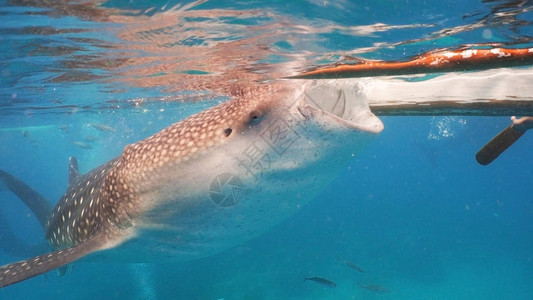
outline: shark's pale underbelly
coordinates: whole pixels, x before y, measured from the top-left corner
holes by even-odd
[[[91,260],[106,261],[145,262],[182,261],[208,256],[240,244],[271,228],[296,212],[323,190],[345,166],[348,161],[365,146],[374,134],[350,129],[316,130],[307,123],[305,129],[296,128],[286,133],[284,142],[276,144],[269,136],[251,139],[244,137],[237,143],[233,141],[232,148],[223,148],[206,156],[182,165],[178,169],[168,170],[169,174],[160,177],[174,178],[163,185],[157,194],[148,193],[142,201],[152,202],[162,198],[167,200],[134,220],[135,235],[116,248],[93,254]],[[297,130],[307,130],[304,135]]]

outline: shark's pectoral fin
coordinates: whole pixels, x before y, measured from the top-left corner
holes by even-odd
[[[86,241],[66,249],[56,251],[29,259],[6,265],[0,268],[0,288],[22,281],[35,276],[55,269],[61,267],[93,252],[101,249],[102,243],[98,237],[94,237]]]

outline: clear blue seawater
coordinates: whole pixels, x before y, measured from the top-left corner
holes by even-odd
[[[222,94],[210,91],[209,79],[230,80],[224,74],[282,74],[304,70],[300,65],[290,69],[290,62],[299,61],[306,67],[333,63],[354,56],[370,59],[403,60],[428,51],[488,43],[517,47],[533,47],[533,3],[529,1],[382,0],[215,1],[57,1],[45,4],[29,0],[0,1],[0,168],[18,176],[54,204],[67,188],[67,158],[76,155],[83,173],[120,154],[124,146],[146,137],[187,116],[228,99]],[[259,237],[216,255],[184,263],[165,264],[77,263],[61,278],[55,271],[0,290],[1,299],[533,299],[533,135],[527,134],[489,166],[479,166],[473,156],[494,135],[509,125],[509,117],[432,116],[428,117],[381,117],[386,129],[338,175],[332,184],[299,212]],[[0,189],[2,224],[0,238],[11,232],[30,245],[44,241],[43,233],[33,215],[14,194]],[[318,276],[334,281],[338,285],[333,289],[303,279]],[[0,255],[1,265],[24,258],[2,251]],[[351,261],[365,270],[362,274],[341,261]],[[17,253],[23,250],[8,246],[3,238],[1,248]],[[382,291],[362,288],[369,285],[381,287]]]

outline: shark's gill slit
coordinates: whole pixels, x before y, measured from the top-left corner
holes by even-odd
[[[227,137],[232,133],[232,129],[230,128],[226,128],[224,131],[225,136]]]

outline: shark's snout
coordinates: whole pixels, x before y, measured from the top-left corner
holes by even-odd
[[[367,99],[360,87],[355,84],[336,80],[319,80],[306,89],[302,103],[304,107],[298,108],[303,115],[309,114],[318,119],[331,125],[335,123],[338,125],[343,126],[373,133],[380,133],[383,129],[383,123],[370,110]]]

